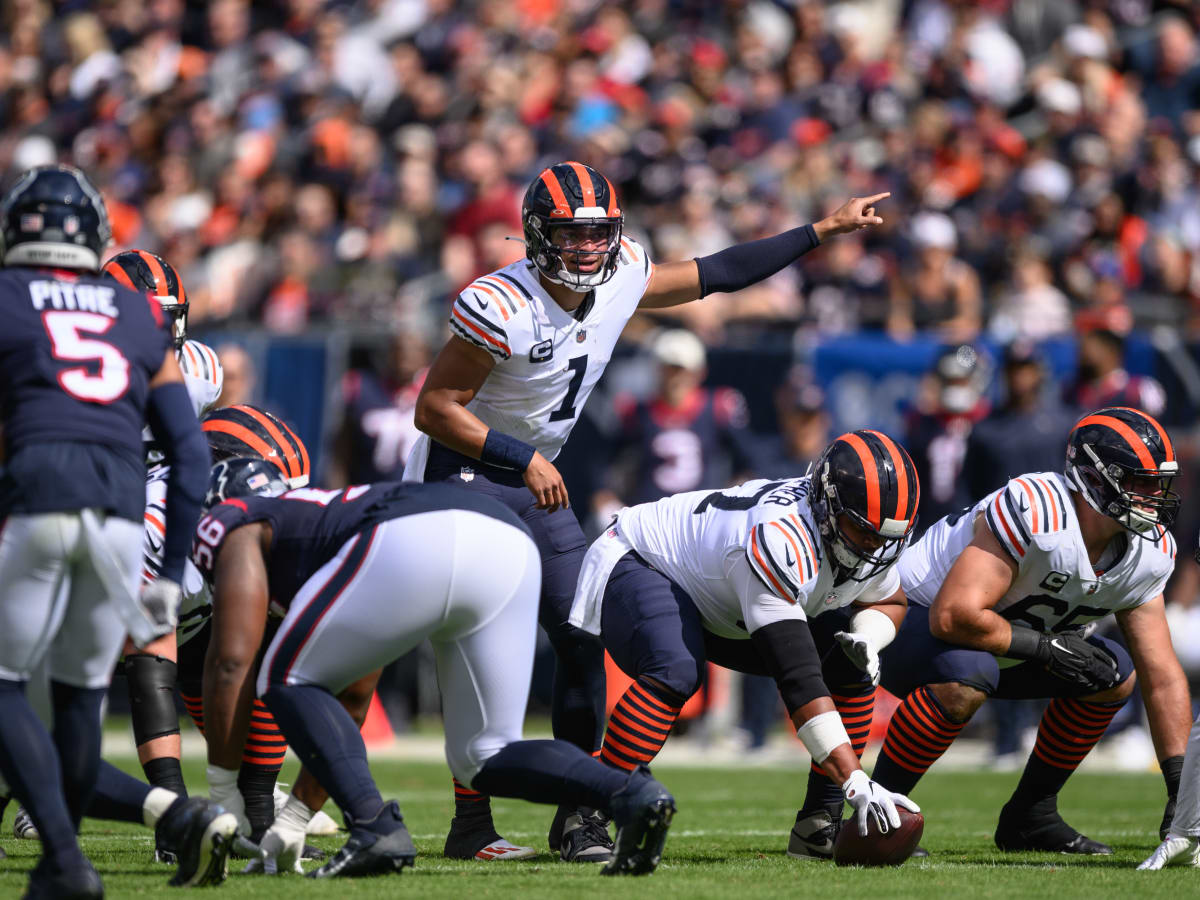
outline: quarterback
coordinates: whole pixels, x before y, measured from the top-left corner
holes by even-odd
[[[1111,406],[1081,418],[1069,434],[1064,472],[1022,474],[962,512],[942,518],[903,556],[898,569],[911,608],[883,666],[882,684],[903,700],[891,721],[873,777],[892,790],[909,792],[988,697],[1049,699],[1032,753],[1015,791],[1000,813],[994,841],[1004,851],[1041,850],[1082,854],[1110,854],[1111,848],[1076,831],[1058,814],[1057,795],[1140,681],[1152,736],[1166,783],[1168,800],[1161,831],[1170,826],[1191,718],[1187,682],[1170,642],[1162,590],[1173,569],[1177,546],[1169,531],[1180,502],[1170,487],[1180,468],[1170,438],[1156,419],[1138,410]],[[1126,645],[1087,631],[1087,624],[1114,613]]]
[[[433,362],[416,404],[416,424],[423,433],[406,462],[405,480],[454,482],[497,498],[518,515],[532,533],[544,566],[539,620],[555,648],[557,659],[552,715],[554,735],[594,753],[602,736],[604,689],[603,651],[597,639],[566,622],[586,544],[554,461],[608,362],[622,330],[635,311],[679,305],[715,293],[737,291],[774,274],[830,236],[882,223],[873,206],[889,194],[853,199],[824,220],[767,238],[733,246],[710,256],[655,266],[643,247],[623,233],[624,218],[612,182],[591,167],[570,160],[545,169],[530,184],[521,208],[527,258],[473,281],[454,301],[450,315],[451,337]],[[550,829],[549,844],[566,860],[605,861],[613,852],[604,819],[588,810],[560,808]],[[456,786],[456,814],[444,852],[449,856],[471,858],[498,840],[486,799]]]

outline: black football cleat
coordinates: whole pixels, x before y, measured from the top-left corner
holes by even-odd
[[[617,836],[612,860],[601,871],[601,875],[640,875],[652,873],[659,864],[667,833],[676,810],[675,800],[665,787],[652,778],[647,767],[641,766],[631,774],[625,786],[612,797],[611,809],[617,829]]]
[[[228,857],[238,825],[236,816],[205,797],[180,797],[171,805],[157,823],[155,835],[157,846],[175,854],[178,861],[178,870],[168,883],[174,886],[198,886],[219,884],[226,879]]]
[[[414,865],[416,851],[397,804],[394,800],[385,804],[373,819],[358,822],[347,814],[346,821],[351,833],[347,842],[325,865],[308,874],[309,878],[364,877],[399,872],[405,867]]]
[[[828,860],[832,858],[834,846],[841,824],[841,819],[835,820],[825,808],[811,812],[799,811],[789,837],[787,853],[790,858]]]
[[[994,838],[997,847],[1004,852],[1031,851],[1043,851],[1070,854],[1097,855],[1112,855],[1112,847],[1082,835],[1063,820],[1056,807],[1056,797],[1030,807],[1013,809],[1011,801],[1002,808]]]
[[[78,865],[65,869],[51,867],[44,856],[32,871],[23,900],[101,900],[104,896],[104,887],[99,875],[88,860],[82,859]]]

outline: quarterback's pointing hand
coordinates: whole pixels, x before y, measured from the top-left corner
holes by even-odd
[[[819,240],[823,241],[829,236],[856,231],[869,226],[883,224],[883,219],[875,214],[875,204],[891,196],[889,191],[863,198],[852,198],[847,203],[813,226]]]

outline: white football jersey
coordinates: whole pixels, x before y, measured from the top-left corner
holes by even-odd
[[[160,571],[164,547],[168,465],[154,465],[148,470],[146,488],[146,507],[144,517],[145,536],[144,540],[142,580],[145,585],[157,578]],[[182,645],[200,629],[211,612],[211,598],[202,576],[189,559],[185,563],[181,605],[177,632],[178,644]]]
[[[555,459],[567,439],[584,404],[603,373],[621,333],[643,297],[654,269],[644,248],[628,237],[622,238],[616,271],[608,281],[596,288],[581,307],[566,313],[542,288],[536,268],[525,258],[475,281],[457,297],[451,309],[450,326],[455,335],[488,351],[497,362],[467,408],[490,427],[533,445],[547,460]],[[408,458],[423,471],[405,473],[406,479],[422,480],[428,437],[423,436]]]
[[[198,418],[204,415],[219,398],[223,388],[223,369],[215,352],[205,344],[194,340],[187,340],[183,346],[176,354],[183,376],[183,380],[194,410]],[[143,440],[148,443],[154,440],[148,425],[143,431]],[[162,459],[161,453],[153,451],[151,461],[156,462]]]
[[[726,490],[688,492],[622,510],[618,517],[619,531],[649,564],[684,589],[694,603],[709,631],[728,638],[745,639],[755,630],[776,621],[806,619],[854,602],[875,603],[892,596],[901,586],[894,566],[864,581],[848,581],[836,587],[809,504],[811,478],[805,477],[780,481],[754,480]],[[748,563],[757,581],[736,578],[736,572]]]
[[[972,540],[975,521],[980,517],[1018,565],[1018,576],[994,610],[1009,620],[1045,633],[1072,630],[1113,612],[1138,606],[1160,595],[1173,569],[1177,546],[1171,534],[1162,529],[1152,541],[1129,535],[1124,553],[1102,572],[1094,570],[1081,534],[1068,483],[1064,476],[1054,472],[1020,475],[967,510],[939,520],[903,555],[898,565],[902,584],[910,602],[930,605],[955,560]]]

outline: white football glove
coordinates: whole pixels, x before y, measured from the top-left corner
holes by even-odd
[[[854,808],[854,814],[860,836],[867,837],[869,820],[874,819],[878,831],[882,834],[894,828],[899,828],[901,823],[896,807],[901,806],[916,814],[921,809],[904,795],[892,792],[870,779],[864,771],[860,769],[853,772],[849,779],[841,787],[846,800]]]
[[[205,768],[210,789],[209,798],[237,817],[239,832],[246,836],[251,835],[251,827],[246,813],[244,800],[237,785],[238,772],[210,764]]]
[[[304,848],[307,825],[315,813],[292,794],[276,816],[274,823],[264,835],[259,846],[259,858],[251,861],[244,869],[244,873],[254,873],[277,874],[281,872],[294,872],[303,874],[300,862]]]
[[[139,603],[148,619],[163,635],[174,631],[178,624],[178,615],[182,598],[182,589],[180,585],[166,578],[160,577],[141,588]]]
[[[1184,836],[1168,833],[1167,837],[1150,856],[1137,867],[1138,870],[1159,870],[1169,865],[1181,865],[1200,866],[1200,841],[1196,837]]]
[[[880,656],[868,636],[856,632],[838,631],[834,636],[846,655],[854,665],[870,676],[873,685],[878,686],[880,679]]]

